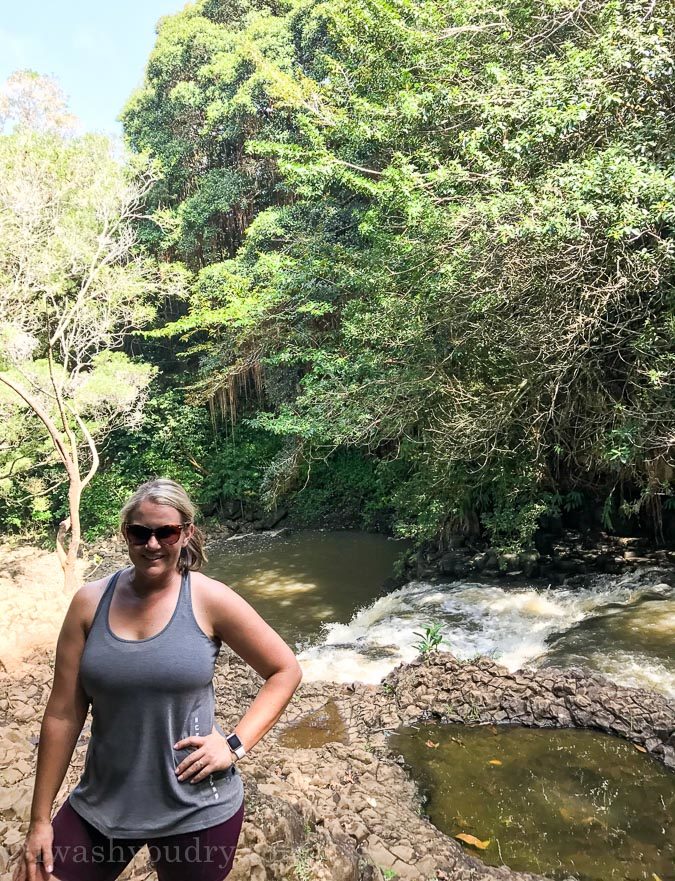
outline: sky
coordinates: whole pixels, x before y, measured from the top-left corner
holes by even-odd
[[[122,128],[117,118],[131,92],[142,83],[145,65],[155,40],[155,24],[161,16],[177,12],[185,6],[185,0],[54,0],[0,0],[0,84],[15,70],[27,68],[56,77],[69,100],[69,110],[80,118],[85,129],[120,135]]]

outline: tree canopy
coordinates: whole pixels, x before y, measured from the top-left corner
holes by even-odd
[[[399,530],[418,536],[435,534],[446,522],[468,525],[479,516],[493,538],[505,545],[529,541],[542,514],[576,506],[584,493],[602,502],[607,525],[619,509],[648,512],[656,529],[672,495],[674,118],[672,100],[674,10],[671,3],[544,0],[522,3],[356,0],[226,3],[201,1],[162,21],[144,85],[130,100],[123,117],[130,144],[157,156],[164,173],[150,197],[165,230],[147,227],[146,238],[162,259],[183,261],[195,276],[187,314],[160,332],[179,336],[201,360],[194,400],[212,400],[233,416],[243,389],[258,395],[254,424],[285,439],[282,450],[265,472],[269,498],[284,490],[305,466],[348,446],[361,449],[385,472],[396,468],[394,499]]]
[[[59,481],[68,484],[68,512],[62,525],[64,534],[70,532],[70,546],[59,545],[70,589],[74,584],[74,564],[80,536],[79,507],[81,494],[100,464],[97,443],[114,427],[139,421],[155,366],[132,359],[121,349],[128,332],[148,324],[164,288],[156,264],[135,248],[134,223],[152,176],[130,163],[124,164],[108,139],[97,135],[73,136],[61,123],[70,120],[54,97],[53,83],[28,75],[11,79],[19,113],[7,118],[13,125],[11,132],[0,136],[0,428],[0,484],[5,494],[27,494],[34,518],[49,512],[53,462],[64,468]]]

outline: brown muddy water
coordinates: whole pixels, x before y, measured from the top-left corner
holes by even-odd
[[[477,581],[467,580],[443,582],[413,581],[396,590],[386,589],[386,580],[393,574],[395,561],[407,544],[359,531],[306,530],[294,532],[283,529],[273,532],[232,538],[211,549],[207,572],[236,588],[298,653],[306,680],[379,682],[395,665],[415,659],[420,632],[429,621],[440,622],[444,639],[440,648],[454,653],[460,660],[488,654],[508,668],[577,665],[596,669],[620,684],[652,688],[675,700],[675,572],[651,568],[618,576],[593,576],[569,586],[552,587],[538,582]]]
[[[322,707],[285,727],[279,736],[279,744],[284,747],[298,749],[317,749],[329,743],[338,742],[344,744],[349,744],[349,737],[346,725],[335,702],[331,699]]]
[[[675,881],[675,775],[649,756],[638,752],[632,744],[604,734],[583,730],[530,729],[505,726],[474,726],[426,724],[399,729],[388,738],[388,747],[403,756],[425,799],[425,810],[432,823],[449,836],[470,835],[487,847],[464,846],[489,865],[508,865],[514,870],[534,872],[556,879],[573,878],[584,881]]]
[[[406,542],[391,540],[382,535],[355,531],[301,530],[292,532],[280,531],[247,535],[228,539],[209,550],[209,562],[205,570],[209,576],[222,580],[241,594],[290,645],[297,646],[318,639],[323,625],[348,623],[357,609],[370,605],[383,593],[386,580],[393,575],[395,561],[407,546]]]

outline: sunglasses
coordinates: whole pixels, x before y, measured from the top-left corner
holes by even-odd
[[[141,546],[146,544],[154,534],[160,546],[170,546],[176,544],[180,538],[184,528],[191,524],[165,525],[152,529],[148,527],[136,524],[128,524],[124,527],[126,535],[132,545]]]

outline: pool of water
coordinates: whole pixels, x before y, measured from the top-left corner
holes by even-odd
[[[632,744],[600,733],[583,730],[528,729],[504,726],[466,726],[429,724],[399,729],[389,737],[388,746],[403,756],[424,795],[426,811],[432,823],[449,836],[468,835],[487,846],[464,846],[489,865],[507,865],[515,870],[539,873],[555,879],[573,878],[586,881],[675,881],[675,775],[651,757],[637,751]]]
[[[315,711],[284,727],[279,736],[279,742],[282,746],[290,748],[317,749],[329,743],[338,742],[344,744],[350,743],[346,725],[335,702],[331,699],[324,705]]]

